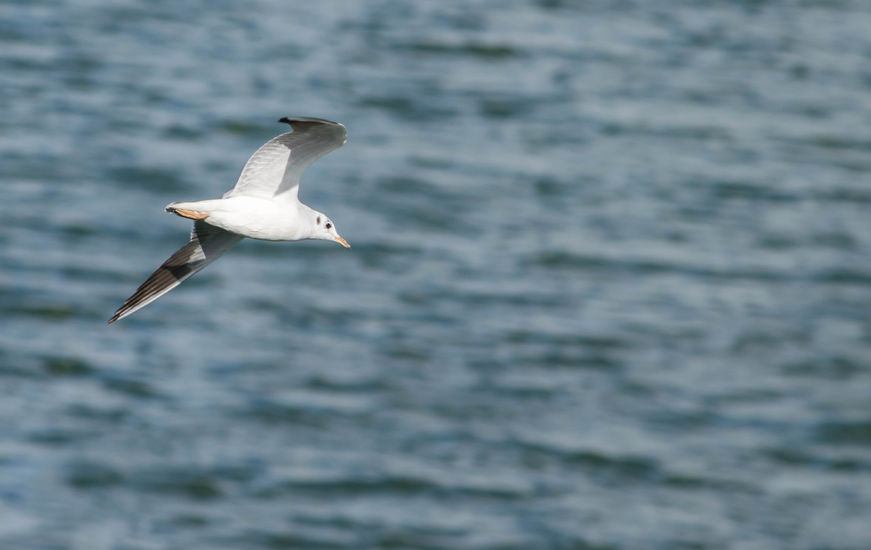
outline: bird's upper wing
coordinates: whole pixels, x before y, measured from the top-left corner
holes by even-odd
[[[210,225],[202,221],[196,221],[188,243],[177,251],[157,269],[115,313],[108,321],[109,325],[147,305],[177,286],[183,281],[215,260],[241,240],[242,236]]]
[[[317,118],[295,117],[285,117],[278,121],[289,123],[294,131],[277,136],[259,148],[248,160],[234,188],[224,194],[223,198],[241,195],[265,198],[281,197],[290,200],[296,200],[300,178],[304,170],[313,162],[322,156],[342,146],[346,141],[346,130],[342,124]]]

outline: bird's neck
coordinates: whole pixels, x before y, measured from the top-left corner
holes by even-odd
[[[299,203],[298,207],[299,209],[298,214],[300,221],[307,222],[300,224],[304,227],[307,234],[301,238],[309,238],[313,235],[316,224],[316,219],[320,214],[313,209],[302,203]]]

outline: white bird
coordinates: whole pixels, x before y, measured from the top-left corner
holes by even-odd
[[[247,161],[235,186],[221,198],[191,202],[175,202],[166,206],[166,211],[195,220],[189,242],[163,263],[109,319],[109,324],[129,315],[157,299],[215,260],[245,237],[273,241],[293,241],[305,239],[318,239],[336,241],[347,248],[351,247],[337,232],[334,223],[325,215],[298,201],[298,191],[301,175],[312,162],[346,143],[346,130],[342,124],[322,119],[303,117],[284,118],[278,121],[291,125],[292,132],[281,134],[261,146]]]

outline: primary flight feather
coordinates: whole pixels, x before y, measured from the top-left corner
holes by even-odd
[[[133,313],[157,299],[212,262],[245,237],[276,241],[292,241],[306,239],[319,239],[335,241],[346,247],[351,247],[337,232],[333,223],[326,215],[298,201],[298,189],[301,175],[310,164],[322,156],[342,146],[346,141],[346,130],[341,124],[323,119],[303,117],[284,117],[278,121],[291,125],[292,132],[281,134],[260,147],[248,160],[235,186],[218,199],[189,202],[175,202],[166,206],[166,211],[195,220],[189,242],[163,263],[109,319],[110,324]]]

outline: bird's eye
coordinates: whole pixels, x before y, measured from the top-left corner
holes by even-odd
[[[321,219],[319,215],[316,219],[316,224],[320,225]]]
[[[331,229],[332,228],[332,224],[329,222],[327,222],[325,226],[327,229]]]

